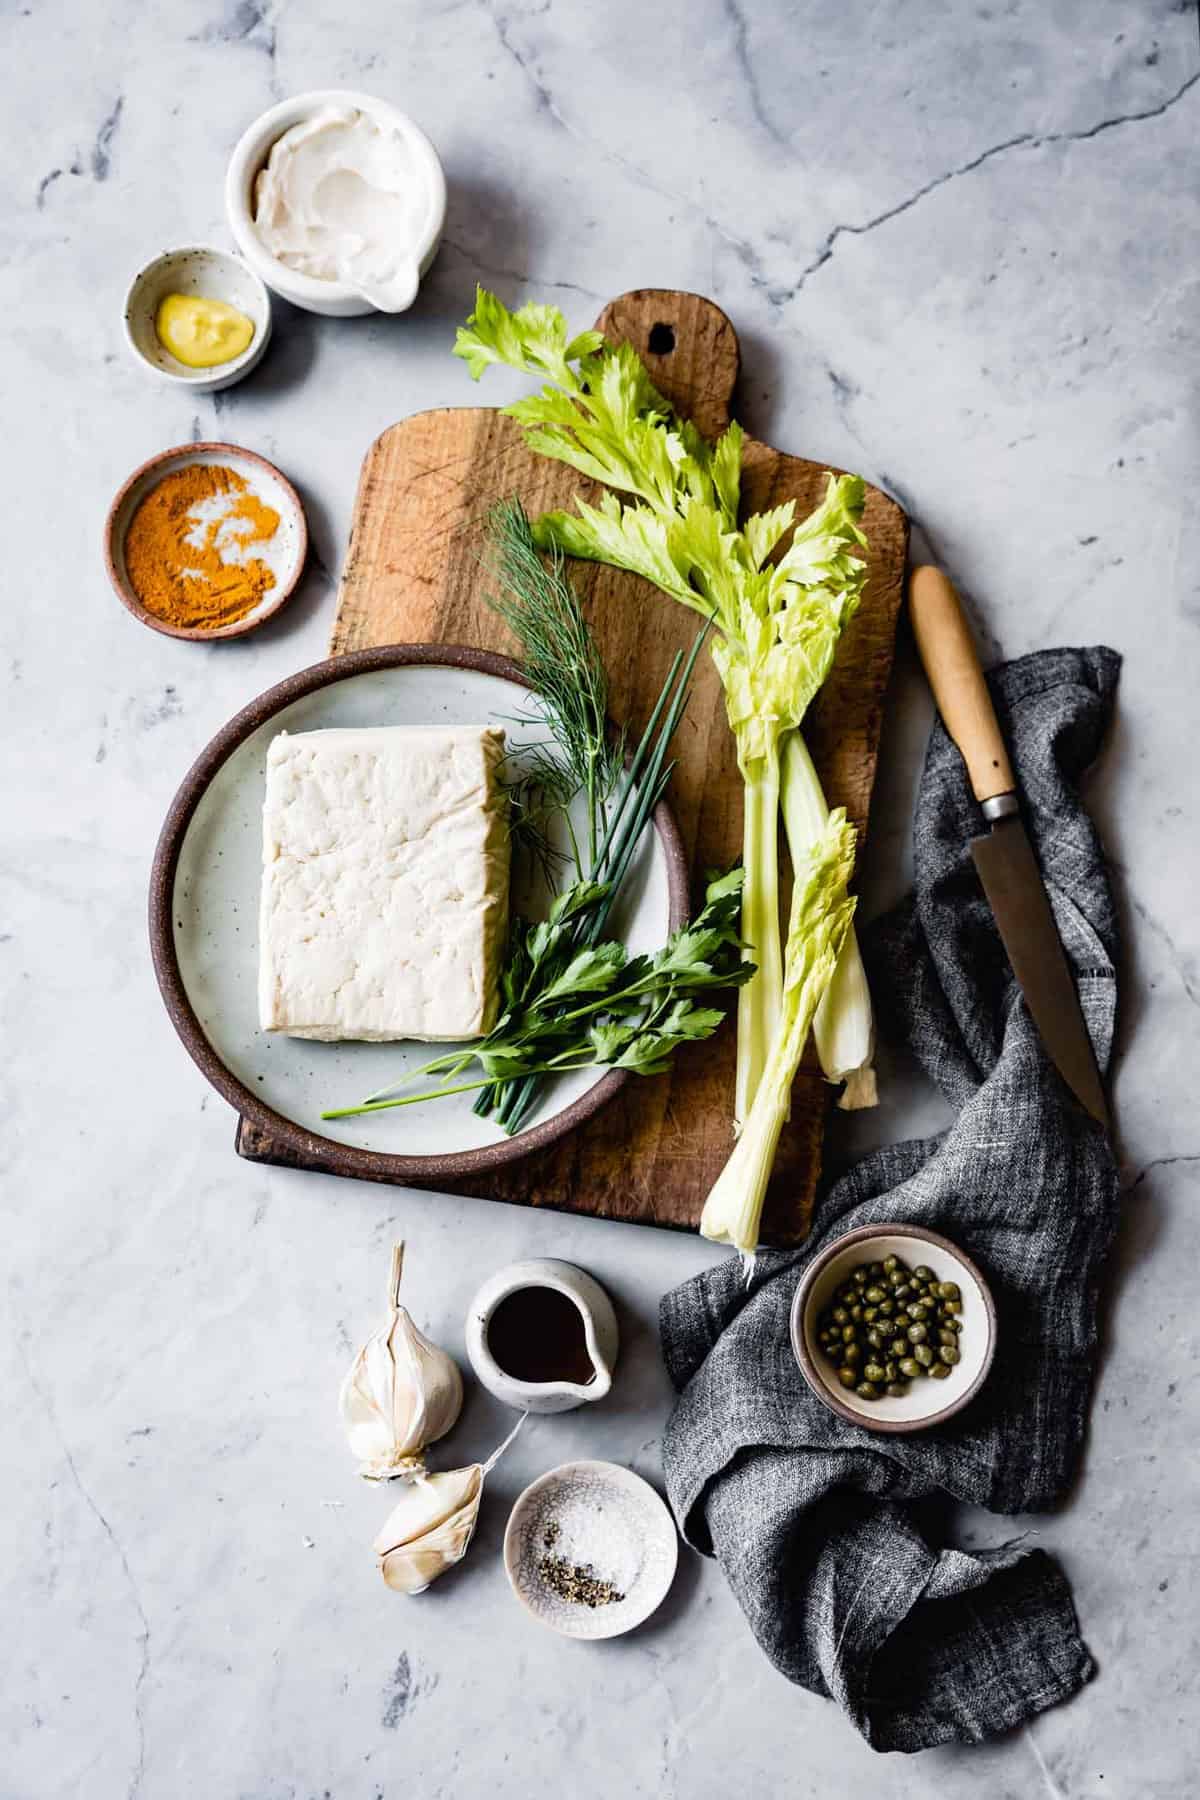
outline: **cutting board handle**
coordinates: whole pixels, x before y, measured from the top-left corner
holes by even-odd
[[[740,349],[734,326],[720,308],[701,296],[676,290],[642,289],[623,294],[605,306],[596,325],[612,342],[629,341],[644,362],[656,386],[679,412],[689,416],[705,438],[716,439],[730,422],[733,394],[740,366]]]
[[[964,758],[975,798],[982,803],[1014,792],[1016,782],[984,678],[968,621],[953,585],[940,569],[928,565],[915,568],[910,580],[909,611],[917,647],[945,727]]]

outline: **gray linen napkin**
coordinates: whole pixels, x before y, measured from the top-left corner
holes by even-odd
[[[660,1326],[667,1366],[679,1395],[663,1441],[668,1491],[682,1533],[697,1549],[716,1554],[760,1644],[777,1669],[810,1691],[836,1699],[874,1748],[913,1751],[950,1740],[975,1742],[1016,1725],[1073,1693],[1094,1673],[1063,1575],[1048,1554],[1011,1545],[975,1554],[942,1545],[939,1521],[947,1495],[1003,1513],[1046,1509],[1063,1495],[1079,1455],[1094,1371],[1098,1274],[1116,1225],[1117,1175],[1110,1143],[1074,1100],[1046,1056],[1015,983],[967,849],[982,824],[959,756],[939,723],[932,733],[914,818],[915,892],[868,935],[867,955],[882,1033],[907,1044],[960,1114],[943,1136],[875,1151],[839,1180],[819,1205],[810,1240],[800,1252],[761,1256],[748,1288],[735,1257],[663,1297]],[[844,1423],[810,1393],[793,1359],[787,1326],[791,1300],[806,1263],[832,1239],[863,1223],[923,1222],[959,1242],[989,1276],[999,1313],[999,1356],[979,1398],[952,1421],[927,1433],[887,1438]],[[1026,815],[1102,1068],[1110,1056],[1115,1008],[1116,921],[1100,845],[1078,797],[1077,781],[1098,750],[1112,707],[1120,660],[1110,649],[1040,651],[996,670],[991,687],[1023,792]]]

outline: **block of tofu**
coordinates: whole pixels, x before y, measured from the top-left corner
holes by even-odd
[[[267,758],[260,924],[259,1013],[263,1030],[322,1040],[455,1040],[477,1037],[494,1023],[498,978],[507,927],[509,848],[499,773],[505,734],[495,727],[329,729],[274,737]]]

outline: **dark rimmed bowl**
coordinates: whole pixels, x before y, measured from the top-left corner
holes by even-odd
[[[189,826],[207,790],[234,752],[262,726],[296,702],[327,686],[375,671],[416,666],[477,671],[529,688],[529,683],[520,665],[500,655],[460,645],[401,644],[343,654],[296,673],[249,703],[207,745],[186,775],[162,826],[152,868],[149,902],[149,929],[155,974],[170,1017],[192,1059],[214,1087],[239,1114],[307,1160],[319,1156],[323,1164],[346,1176],[437,1188],[439,1181],[467,1177],[512,1163],[559,1140],[611,1101],[630,1077],[625,1071],[612,1070],[561,1111],[500,1143],[429,1154],[396,1154],[343,1143],[309,1130],[267,1104],[226,1065],[209,1041],[184,984],[175,941],[174,904],[176,876]],[[665,863],[670,931],[685,923],[689,909],[688,865],[684,847],[670,809],[662,801],[652,817]]]
[[[227,442],[203,441],[164,450],[146,461],[130,475],[115,497],[107,515],[104,532],[104,555],[110,582],[123,605],[142,623],[160,634],[189,641],[224,641],[245,636],[276,615],[293,595],[301,579],[308,552],[308,527],[303,505],[292,483],[267,458]],[[170,473],[194,464],[225,466],[241,475],[258,498],[278,511],[280,518],[273,568],[277,579],[247,616],[214,628],[175,625],[144,607],[135,591],[125,563],[125,541],[131,522],[142,500]]]
[[[813,1392],[845,1421],[882,1433],[898,1434],[921,1431],[944,1422],[970,1404],[986,1380],[996,1351],[997,1325],[995,1305],[987,1283],[975,1263],[943,1235],[909,1223],[859,1227],[834,1241],[809,1266],[795,1293],[791,1313],[791,1341],[800,1369]],[[911,1266],[923,1263],[933,1269],[940,1281],[955,1281],[962,1291],[963,1327],[960,1339],[961,1360],[946,1380],[914,1379],[906,1396],[865,1401],[839,1383],[834,1367],[822,1353],[816,1337],[817,1320],[853,1267],[885,1258],[894,1253]]]

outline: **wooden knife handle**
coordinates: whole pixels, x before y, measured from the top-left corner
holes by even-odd
[[[1016,790],[1016,782],[984,678],[969,624],[956,591],[945,574],[934,566],[921,566],[912,573],[909,594],[910,615],[918,650],[946,729],[964,757],[974,796],[981,802]]]

